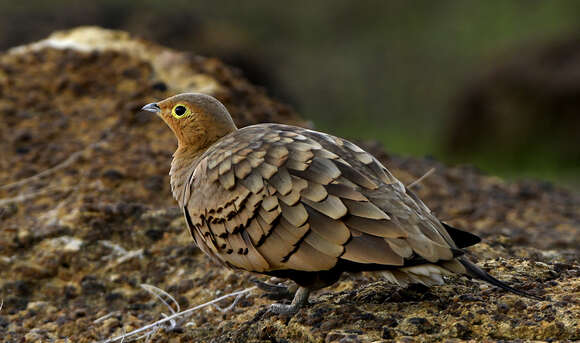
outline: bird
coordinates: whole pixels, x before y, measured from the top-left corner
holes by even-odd
[[[440,221],[418,197],[400,181],[373,155],[346,139],[305,128],[274,123],[264,123],[238,128],[224,105],[212,96],[200,93],[183,93],[144,106],[142,110],[156,113],[169,127],[177,137],[177,148],[173,156],[169,173],[172,194],[182,210],[187,226],[195,244],[214,261],[229,268],[292,280],[297,286],[290,304],[271,304],[270,312],[293,315],[307,303],[311,291],[333,285],[344,272],[372,271],[381,273],[387,281],[402,286],[417,282],[428,286],[442,284],[445,275],[460,274],[479,279],[519,295],[539,299],[535,296],[513,288],[495,278],[467,259],[464,249],[481,241],[477,235],[454,228]],[[263,282],[261,288],[273,291],[283,288]]]

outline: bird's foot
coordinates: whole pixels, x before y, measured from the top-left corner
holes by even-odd
[[[257,279],[252,281],[257,287],[267,293],[268,298],[279,299],[287,298],[292,299],[296,292],[297,286],[293,285],[294,286],[289,286],[281,284],[276,284],[268,283]]]
[[[270,306],[269,311],[276,314],[289,315],[293,315],[298,312],[301,307],[308,303],[308,299],[310,291],[309,289],[304,287],[300,287],[296,292],[293,300],[290,305],[282,304],[275,303]]]

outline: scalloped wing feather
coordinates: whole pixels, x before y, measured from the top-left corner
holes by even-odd
[[[274,124],[262,124],[240,129],[214,144],[200,157],[189,179],[172,181],[177,188],[177,193],[184,196],[183,205],[189,217],[188,225],[196,243],[207,254],[231,267],[258,272],[288,269],[303,271],[319,271],[333,269],[340,259],[359,264],[362,271],[369,265],[384,265],[386,269],[406,266],[416,259],[435,263],[453,260],[454,243],[445,230],[424,204],[412,194],[408,194],[404,186],[375,158],[351,142],[329,135],[296,127]]]

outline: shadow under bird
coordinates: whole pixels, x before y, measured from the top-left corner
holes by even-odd
[[[467,274],[522,296],[535,297],[506,285],[467,260],[462,249],[480,242],[477,236],[451,227],[438,220],[424,203],[398,180],[375,157],[345,139],[303,128],[279,124],[259,124],[238,129],[224,105],[209,95],[187,92],[144,106],[142,110],[154,112],[171,128],[178,140],[178,146],[171,164],[171,187],[173,195],[183,210],[188,227],[197,246],[214,260],[231,268],[291,279],[299,286],[290,305],[273,304],[270,311],[283,314],[293,314],[308,301],[309,292],[335,283],[343,272],[380,271],[388,281],[404,286],[414,282],[430,286],[443,283],[442,275]],[[279,289],[263,284],[262,288]]]

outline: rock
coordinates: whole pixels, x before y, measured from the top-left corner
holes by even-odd
[[[48,244],[53,246],[54,248],[66,253],[73,253],[79,251],[83,244],[83,240],[79,239],[75,237],[65,236],[60,237],[48,240]]]
[[[37,280],[51,277],[56,274],[56,269],[52,268],[48,268],[45,266],[32,262],[27,261],[23,261],[15,264],[13,268],[14,272],[18,273],[23,279]]]
[[[97,294],[101,294],[105,292],[106,291],[106,287],[104,283],[96,278],[95,276],[89,275],[85,277],[82,279],[81,284],[83,294],[88,296]]]
[[[4,341],[101,341],[149,324],[170,312],[165,304],[139,286],[146,283],[163,289],[176,299],[182,309],[198,305],[235,290],[251,287],[250,275],[215,265],[195,248],[169,189],[168,169],[175,142],[172,134],[160,121],[137,111],[144,104],[184,90],[211,92],[228,106],[240,127],[264,121],[307,125],[292,109],[268,98],[264,91],[246,82],[239,72],[214,59],[182,53],[131,37],[126,33],[92,27],[54,33],[49,39],[0,54],[0,164],[0,297],[4,300],[0,321]],[[433,167],[437,170],[414,189],[438,215],[458,227],[472,230],[484,238],[484,242],[469,250],[483,268],[516,287],[552,300],[540,303],[457,277],[449,278],[447,285],[430,288],[413,286],[402,290],[371,274],[346,275],[334,286],[315,292],[309,305],[291,318],[265,314],[272,301],[254,292],[240,299],[235,307],[223,313],[210,306],[194,312],[178,331],[160,330],[153,339],[158,342],[185,341],[242,342],[250,341],[309,342],[437,341],[449,339],[482,340],[579,339],[580,280],[580,195],[542,182],[506,182],[468,167],[448,167],[432,159],[405,158],[386,154],[378,144],[365,145],[407,185]],[[232,298],[219,303],[222,308],[232,303]],[[174,309],[178,306],[164,297]]]
[[[420,334],[427,333],[431,333],[435,330],[433,326],[427,319],[420,317],[412,317],[406,319],[398,326],[398,330],[404,335],[409,336],[416,336]]]
[[[363,332],[358,333],[356,332],[351,332],[339,330],[335,330],[337,331],[333,331],[326,335],[324,342],[327,343],[360,343],[364,341],[358,336]]]

